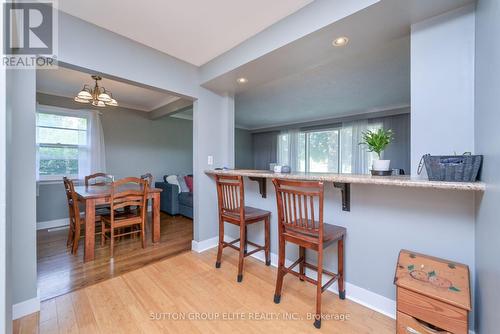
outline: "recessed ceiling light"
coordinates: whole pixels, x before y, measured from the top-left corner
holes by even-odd
[[[237,79],[237,83],[242,84],[244,84],[248,82],[248,79],[243,77]]]
[[[344,37],[339,37],[337,38],[332,42],[333,46],[339,47],[346,46],[348,44],[349,40],[348,38],[343,36]]]

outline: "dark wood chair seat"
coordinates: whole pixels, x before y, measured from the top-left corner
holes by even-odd
[[[250,224],[261,221],[270,216],[271,212],[264,210],[248,206],[245,206],[244,209],[245,216],[244,218],[248,225]],[[233,211],[227,210],[222,214],[225,219],[238,221],[237,222],[238,225],[240,221],[240,213],[239,208],[237,211]]]
[[[137,224],[141,224],[141,217],[139,212],[135,210],[134,211],[124,212],[119,212],[115,213],[114,217],[115,221],[115,227],[129,226],[132,225]],[[101,221],[107,226],[111,224],[111,214],[101,215]]]
[[[109,205],[104,205],[106,206],[96,206],[96,216],[110,215]]]
[[[347,231],[345,227],[338,226],[325,223],[323,229],[323,247],[329,246],[331,242],[337,241],[345,236]],[[304,239],[308,242],[319,244],[318,234],[309,230],[299,228],[291,227],[286,227],[284,231],[285,236],[291,236]]]
[[[237,250],[239,253],[238,272],[237,281],[241,282],[243,278],[243,268],[244,258],[260,251],[265,251],[266,265],[270,266],[270,218],[271,212],[247,206],[244,203],[244,188],[243,177],[239,176],[228,176],[217,175],[216,178],[218,198],[219,224],[219,238],[216,268],[220,268],[223,249],[227,247]],[[259,245],[248,240],[247,225],[258,222],[264,222],[265,245]],[[224,223],[226,222],[239,226],[240,230],[240,237],[232,241],[228,242],[224,241]],[[256,248],[248,252],[247,244]],[[239,243],[238,247],[235,243]]]

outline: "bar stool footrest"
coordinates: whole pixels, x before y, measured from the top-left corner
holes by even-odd
[[[311,264],[306,262],[304,258],[298,258],[293,264],[288,267],[283,268],[285,274],[291,274],[297,277],[302,280],[304,280],[317,286],[317,280],[311,278],[305,275],[300,274],[299,272],[293,271],[293,268],[302,263],[305,267],[316,271],[317,273],[318,269],[317,266]],[[327,283],[323,285],[321,291],[323,292],[327,290],[334,282],[338,280],[339,275],[334,273],[327,270],[323,270],[323,274],[325,274],[332,277]]]
[[[265,246],[259,245],[253,242],[247,240],[247,244],[256,247],[254,250],[250,251],[246,251],[244,255],[246,257],[260,251],[265,251]],[[241,238],[236,239],[229,242],[224,241],[222,244],[223,248],[229,247],[239,252],[240,250],[241,244],[240,247],[236,246],[235,243],[239,242]]]

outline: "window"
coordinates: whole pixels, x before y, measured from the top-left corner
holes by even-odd
[[[334,130],[314,131],[305,133],[306,153],[306,171],[313,172],[325,172],[337,173],[339,170],[339,141],[340,143],[339,135],[340,131],[337,129]]]
[[[278,135],[278,163],[281,165],[289,165],[293,171],[306,172],[331,173],[368,173],[374,159],[376,159],[376,153],[368,152],[365,146],[359,144],[362,140],[362,133],[368,130],[375,130],[383,127],[381,122],[369,122],[366,120],[362,120],[344,124],[338,127],[327,129],[305,131],[293,130]]]
[[[282,165],[290,165],[293,171],[310,172],[328,172],[335,173],[339,171],[339,139],[340,129],[328,129],[330,130],[310,131],[292,131],[278,135],[278,162]]]
[[[81,169],[86,167],[82,166],[89,160],[86,159],[88,148],[88,117],[80,115],[78,112],[67,113],[38,111],[37,116],[37,173],[40,180],[58,180],[65,176],[73,178],[77,178]]]

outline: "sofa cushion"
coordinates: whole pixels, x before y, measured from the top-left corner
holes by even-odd
[[[184,178],[186,177],[183,175],[179,175],[177,176],[178,182],[182,193],[183,192],[188,192],[190,191],[188,187]]]
[[[188,188],[191,193],[193,192],[193,176],[191,175],[187,175],[189,176],[185,176],[185,178],[184,178]]]
[[[190,207],[194,206],[193,205],[193,193],[187,192],[181,192],[179,195],[179,204],[182,205]]]

